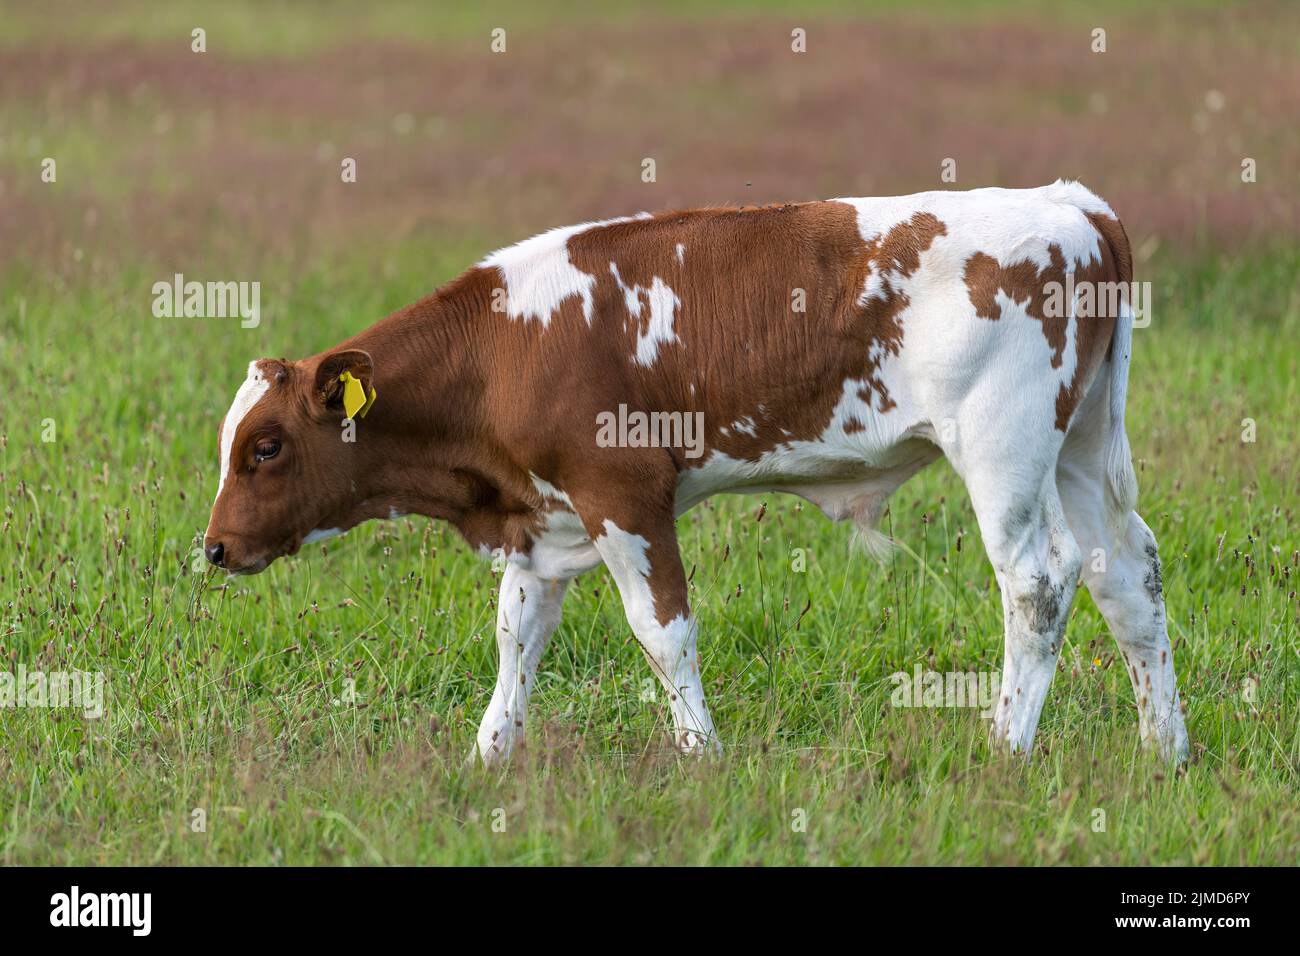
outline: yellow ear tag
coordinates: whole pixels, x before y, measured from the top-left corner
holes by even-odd
[[[364,406],[360,410],[359,415],[364,418],[375,402],[377,398],[377,391],[372,385],[370,389],[369,394]]]
[[[346,416],[350,419],[355,419],[359,413],[363,418],[377,398],[377,392],[372,386],[368,398],[361,382],[353,376],[350,371],[346,371],[338,378],[344,385],[343,403]]]

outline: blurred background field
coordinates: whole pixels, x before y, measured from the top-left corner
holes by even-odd
[[[379,258],[413,242],[474,248],[616,211],[909,192],[938,187],[942,159],[957,160],[957,187],[1040,185],[1060,177],[1080,178],[1111,200],[1147,257],[1171,245],[1181,250],[1294,238],[1300,228],[1295,194],[1300,148],[1300,11],[1291,3],[1190,4],[1066,3],[1049,7],[988,1],[974,4],[835,3],[759,4],[754,14],[729,1],[708,17],[702,5],[679,3],[650,13],[614,3],[612,17],[594,17],[578,5],[397,3],[368,5],[263,3],[6,5],[0,39],[2,107],[0,261],[26,260],[80,277],[142,261],[164,270],[301,268],[325,255]],[[46,185],[35,172],[47,154],[59,160],[59,182]],[[343,156],[357,159],[358,182],[344,186],[338,174]],[[1240,164],[1248,156],[1257,162],[1257,183],[1242,184]],[[206,54],[190,52],[193,28],[206,29]],[[641,160],[656,159],[657,183],[641,182]],[[807,53],[790,51],[794,28],[806,30]],[[505,29],[506,52],[492,53],[490,30]],[[1106,53],[1091,53],[1095,28],[1106,30]]]
[[[1291,3],[727,3],[707,5],[464,4],[0,3],[0,357],[8,374],[0,425],[0,658],[10,667],[106,671],[110,707],[98,722],[69,712],[0,709],[0,862],[541,862],[1294,863],[1300,844],[1300,631],[1297,627],[1297,343],[1300,339],[1300,8]],[[1139,279],[1153,282],[1152,326],[1137,333],[1129,416],[1146,517],[1161,541],[1171,624],[1196,761],[1178,776],[1140,757],[1132,695],[1092,601],[1081,593],[1030,766],[990,753],[974,713],[890,708],[888,675],[897,669],[998,670],[1002,617],[963,488],[943,463],[896,495],[887,526],[905,546],[882,569],[851,548],[849,532],[780,497],[717,500],[679,523],[703,632],[701,647],[728,756],[703,767],[664,754],[665,714],[603,572],[583,578],[542,669],[530,755],[507,776],[466,773],[461,764],[494,681],[494,575],[446,530],[418,520],[373,524],[250,579],[227,580],[193,563],[216,484],[216,427],[251,357],[311,355],[438,286],[493,248],[557,225],[651,209],[1079,180],[1111,201],[1134,239]],[[263,320],[154,318],[152,284],[179,272],[188,278],[261,282]],[[343,158],[357,160],[357,183],[340,182]],[[956,159],[957,183],[939,181],[943,159]],[[792,29],[806,29],[807,53],[791,52]],[[641,182],[642,159],[656,159],[657,182]],[[341,700],[345,679],[356,681],[359,706]],[[206,30],[206,54],[190,51],[194,28]],[[494,28],[506,30],[506,53],[490,50]],[[1106,53],[1092,53],[1094,28],[1106,29]],[[794,548],[809,553],[807,572],[791,568]],[[43,159],[56,160],[57,181],[41,181]],[[808,812],[806,833],[790,829],[795,809]]]

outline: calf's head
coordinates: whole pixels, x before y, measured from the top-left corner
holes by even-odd
[[[210,562],[233,573],[259,573],[279,556],[295,554],[310,532],[352,527],[365,469],[358,443],[345,441],[342,375],[349,371],[368,395],[371,391],[374,371],[368,353],[348,348],[297,363],[266,359],[253,362],[219,429],[220,473],[218,489],[205,537],[205,554]]]

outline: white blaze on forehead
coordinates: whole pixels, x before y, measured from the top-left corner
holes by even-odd
[[[624,217],[557,228],[492,253],[478,264],[482,267],[499,269],[505,284],[507,314],[512,319],[537,319],[545,328],[565,301],[574,296],[581,297],[584,316],[589,326],[592,320],[594,276],[579,269],[572,263],[568,248],[569,239],[591,229],[651,217],[648,212],[634,217]]]
[[[225,417],[221,435],[221,460],[218,493],[219,497],[231,467],[231,454],[238,428],[242,420],[269,390],[270,383],[261,372],[256,361],[250,363],[246,380],[239,389],[230,408]]]

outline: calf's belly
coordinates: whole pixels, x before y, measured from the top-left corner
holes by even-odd
[[[941,455],[939,448],[921,436],[909,435],[889,447],[867,450],[826,442],[803,442],[776,449],[751,462],[715,454],[699,467],[683,471],[679,477],[676,506],[678,516],[715,494],[739,493],[756,494],[776,492],[796,495],[816,505],[830,520],[861,519],[878,514],[888,496],[915,473]]]

